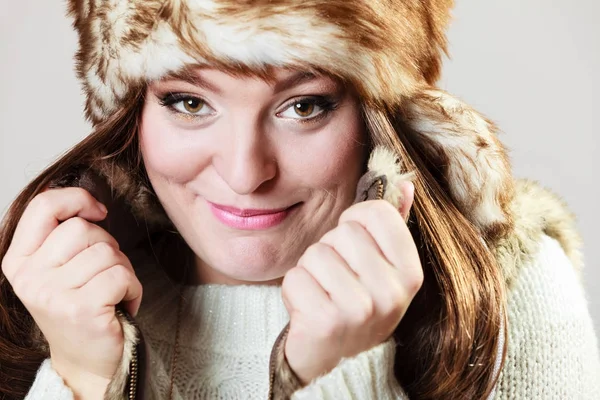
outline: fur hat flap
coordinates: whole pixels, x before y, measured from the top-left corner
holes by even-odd
[[[496,126],[479,113],[464,103],[441,90],[429,89],[421,92],[405,102],[401,114],[401,119],[406,123],[412,134],[417,135],[417,140],[427,153],[428,158],[441,173],[451,197],[463,214],[489,238],[501,236],[509,227],[511,223],[509,204],[513,194],[513,181],[508,158],[505,149],[498,139]]]

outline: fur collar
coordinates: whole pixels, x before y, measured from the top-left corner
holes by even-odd
[[[577,270],[582,269],[581,239],[575,227],[574,217],[560,198],[535,182],[517,179],[514,183],[514,195],[509,203],[507,218],[513,222],[509,233],[496,242],[492,249],[503,271],[508,288],[521,269],[529,263],[539,250],[540,240],[544,234],[557,239]],[[126,247],[134,246],[137,241],[142,239],[147,233],[125,209],[128,209],[119,197],[127,193],[126,188],[110,186],[102,177],[103,173],[93,168],[86,168],[77,171],[56,184],[58,186],[81,186],[90,191],[95,197],[108,204],[110,219],[103,222],[106,229],[127,241]],[[369,171],[364,177],[366,181],[359,184],[357,196],[363,191],[367,194],[371,187],[368,183],[375,177],[384,176],[389,187],[394,187],[397,181],[403,179],[411,179],[411,175],[402,172],[394,156],[382,149],[373,152],[369,165]],[[130,361],[138,340],[131,322],[122,314],[120,318],[127,331],[128,352],[124,356],[121,367],[113,379],[106,397],[107,400],[122,400],[121,394],[126,386]],[[275,394],[292,393],[298,384],[289,368],[285,368],[281,348],[275,349],[276,365]],[[383,198],[392,199],[397,197],[392,195]],[[143,345],[137,345],[138,351],[143,349]],[[113,176],[112,183],[119,182]],[[392,193],[386,189],[387,194]]]
[[[493,250],[509,286],[523,266],[530,262],[538,252],[541,237],[545,234],[557,240],[578,272],[583,268],[582,239],[576,228],[574,215],[567,207],[563,200],[549,190],[530,180],[516,180],[515,185],[515,195],[510,205],[510,209],[514,224],[511,234],[501,238]]]

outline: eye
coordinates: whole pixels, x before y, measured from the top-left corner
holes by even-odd
[[[335,103],[325,97],[314,97],[310,98],[304,98],[295,101],[282,112],[277,115],[281,117],[300,120],[310,120],[326,114],[335,108]]]
[[[296,103],[292,106],[296,114],[301,117],[309,117],[313,112],[315,108],[315,105],[310,103],[304,102],[300,103]]]
[[[176,105],[183,104],[183,108],[187,111],[193,114],[197,113],[202,110],[202,109],[205,105],[205,104],[202,100],[190,98],[182,101],[180,103],[176,103]]]
[[[163,97],[159,103],[175,112],[192,116],[204,116],[212,114],[213,110],[203,99],[185,94],[172,93]]]

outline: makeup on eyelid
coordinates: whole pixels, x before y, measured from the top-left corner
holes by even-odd
[[[334,95],[326,94],[324,95],[304,95],[289,99],[276,114],[277,117],[293,120],[299,123],[310,123],[317,122],[325,118],[332,112],[338,108],[340,101],[338,97]],[[178,93],[168,92],[162,95],[157,94],[159,104],[177,117],[192,121],[209,118],[216,113],[213,107],[205,100],[202,97],[186,93]],[[310,115],[316,106],[318,110],[317,114],[313,116],[303,116],[299,114],[300,108],[295,109],[297,118],[292,116],[283,116],[286,112],[299,105],[309,105]],[[206,113],[197,114],[206,108],[210,109]],[[190,110],[188,106],[192,108],[198,107],[197,111]],[[182,103],[185,111],[178,107]]]

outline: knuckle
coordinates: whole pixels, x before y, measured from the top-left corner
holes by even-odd
[[[56,295],[53,289],[50,285],[46,284],[38,288],[35,292],[35,306],[40,309],[44,310],[48,310],[52,309],[53,301]]]
[[[341,223],[338,227],[338,231],[341,236],[346,237],[354,234],[357,228],[355,222],[351,221],[346,221],[348,222]]]
[[[389,315],[395,315],[404,311],[404,309],[408,308],[409,302],[405,296],[399,292],[395,291],[387,296],[388,298],[387,307],[384,308],[384,314]]]
[[[344,210],[340,216],[340,222],[345,221],[354,220],[357,215],[362,213],[371,206],[374,201],[364,201],[353,205],[348,208]]]
[[[13,277],[11,284],[16,295],[23,301],[29,301],[31,297],[30,293],[35,291],[33,290],[34,284],[27,274],[22,270],[16,272]]]
[[[294,267],[289,270],[285,275],[282,282],[282,292],[289,293],[289,290],[293,288],[300,279],[301,279],[304,272],[301,267]]]
[[[77,216],[68,219],[65,223],[67,226],[68,231],[69,229],[70,234],[80,236],[86,235],[90,229],[90,223],[83,218]]]
[[[343,330],[344,325],[341,320],[336,318],[337,319],[329,319],[325,320],[320,323],[320,327],[317,331],[320,337],[325,338],[330,338],[339,336]]]
[[[16,269],[16,265],[15,267],[16,262],[7,254],[8,255],[5,255],[1,262],[0,268],[4,275],[10,280],[11,277]]]
[[[96,252],[99,257],[110,260],[119,259],[119,251],[113,246],[109,243],[105,242],[97,242],[91,246],[92,251]]]
[[[89,327],[94,331],[100,333],[105,333],[110,336],[114,337],[120,334],[120,323],[110,314],[104,314],[104,315],[94,318]]]
[[[83,305],[78,302],[73,302],[62,306],[64,309],[63,313],[68,323],[76,326],[81,325],[84,320],[87,316],[87,313]]]
[[[360,303],[360,306],[355,313],[355,322],[361,323],[361,324],[366,322],[373,318],[376,312],[375,304],[373,300],[370,296],[365,296]]]
[[[143,297],[143,286],[139,279],[136,279],[138,278],[134,276],[133,281],[134,285],[139,293],[140,293],[140,297]]]
[[[411,298],[406,291],[402,288],[398,286],[398,287],[389,288],[386,292],[382,293],[382,297],[383,301],[382,306],[382,313],[385,315],[395,315],[404,311],[408,306],[410,304]]]
[[[328,250],[329,246],[323,243],[314,243],[307,248],[303,256],[303,261],[310,260],[321,259]]]
[[[81,187],[73,187],[72,189],[74,190],[75,196],[78,196],[79,200],[82,201],[90,201],[94,200],[94,199],[90,192],[87,190]]]
[[[132,272],[128,268],[120,264],[118,264],[109,269],[110,273],[116,284],[120,284],[125,286],[132,280],[133,276]]]
[[[361,231],[364,229],[361,224],[357,222],[352,220],[348,220],[339,224],[331,233],[327,239],[326,243],[330,243],[333,246],[343,246],[346,240],[350,238],[360,237]]]
[[[346,221],[340,223],[337,227],[329,232],[322,238],[322,242],[334,247],[337,246],[341,246],[344,240],[355,235],[359,224],[353,221]]]
[[[318,243],[330,243],[328,244],[334,243],[335,240],[334,240],[337,233],[337,227],[331,230],[330,230],[323,235],[320,239]]]
[[[323,310],[324,311],[320,322],[318,331],[322,337],[333,337],[337,336],[341,333],[344,328],[345,324],[341,312],[337,308],[333,307],[328,307]]]
[[[35,196],[31,201],[29,205],[30,208],[34,209],[36,213],[43,214],[43,215],[50,214],[54,212],[55,205],[50,196],[46,191]]]
[[[387,201],[383,200],[376,200],[371,203],[367,210],[369,217],[376,219],[382,219],[389,218],[392,214],[397,214],[397,210]]]
[[[408,293],[413,297],[421,288],[423,284],[424,280],[424,274],[422,268],[410,268],[414,272],[410,274],[405,278],[405,286]]]

